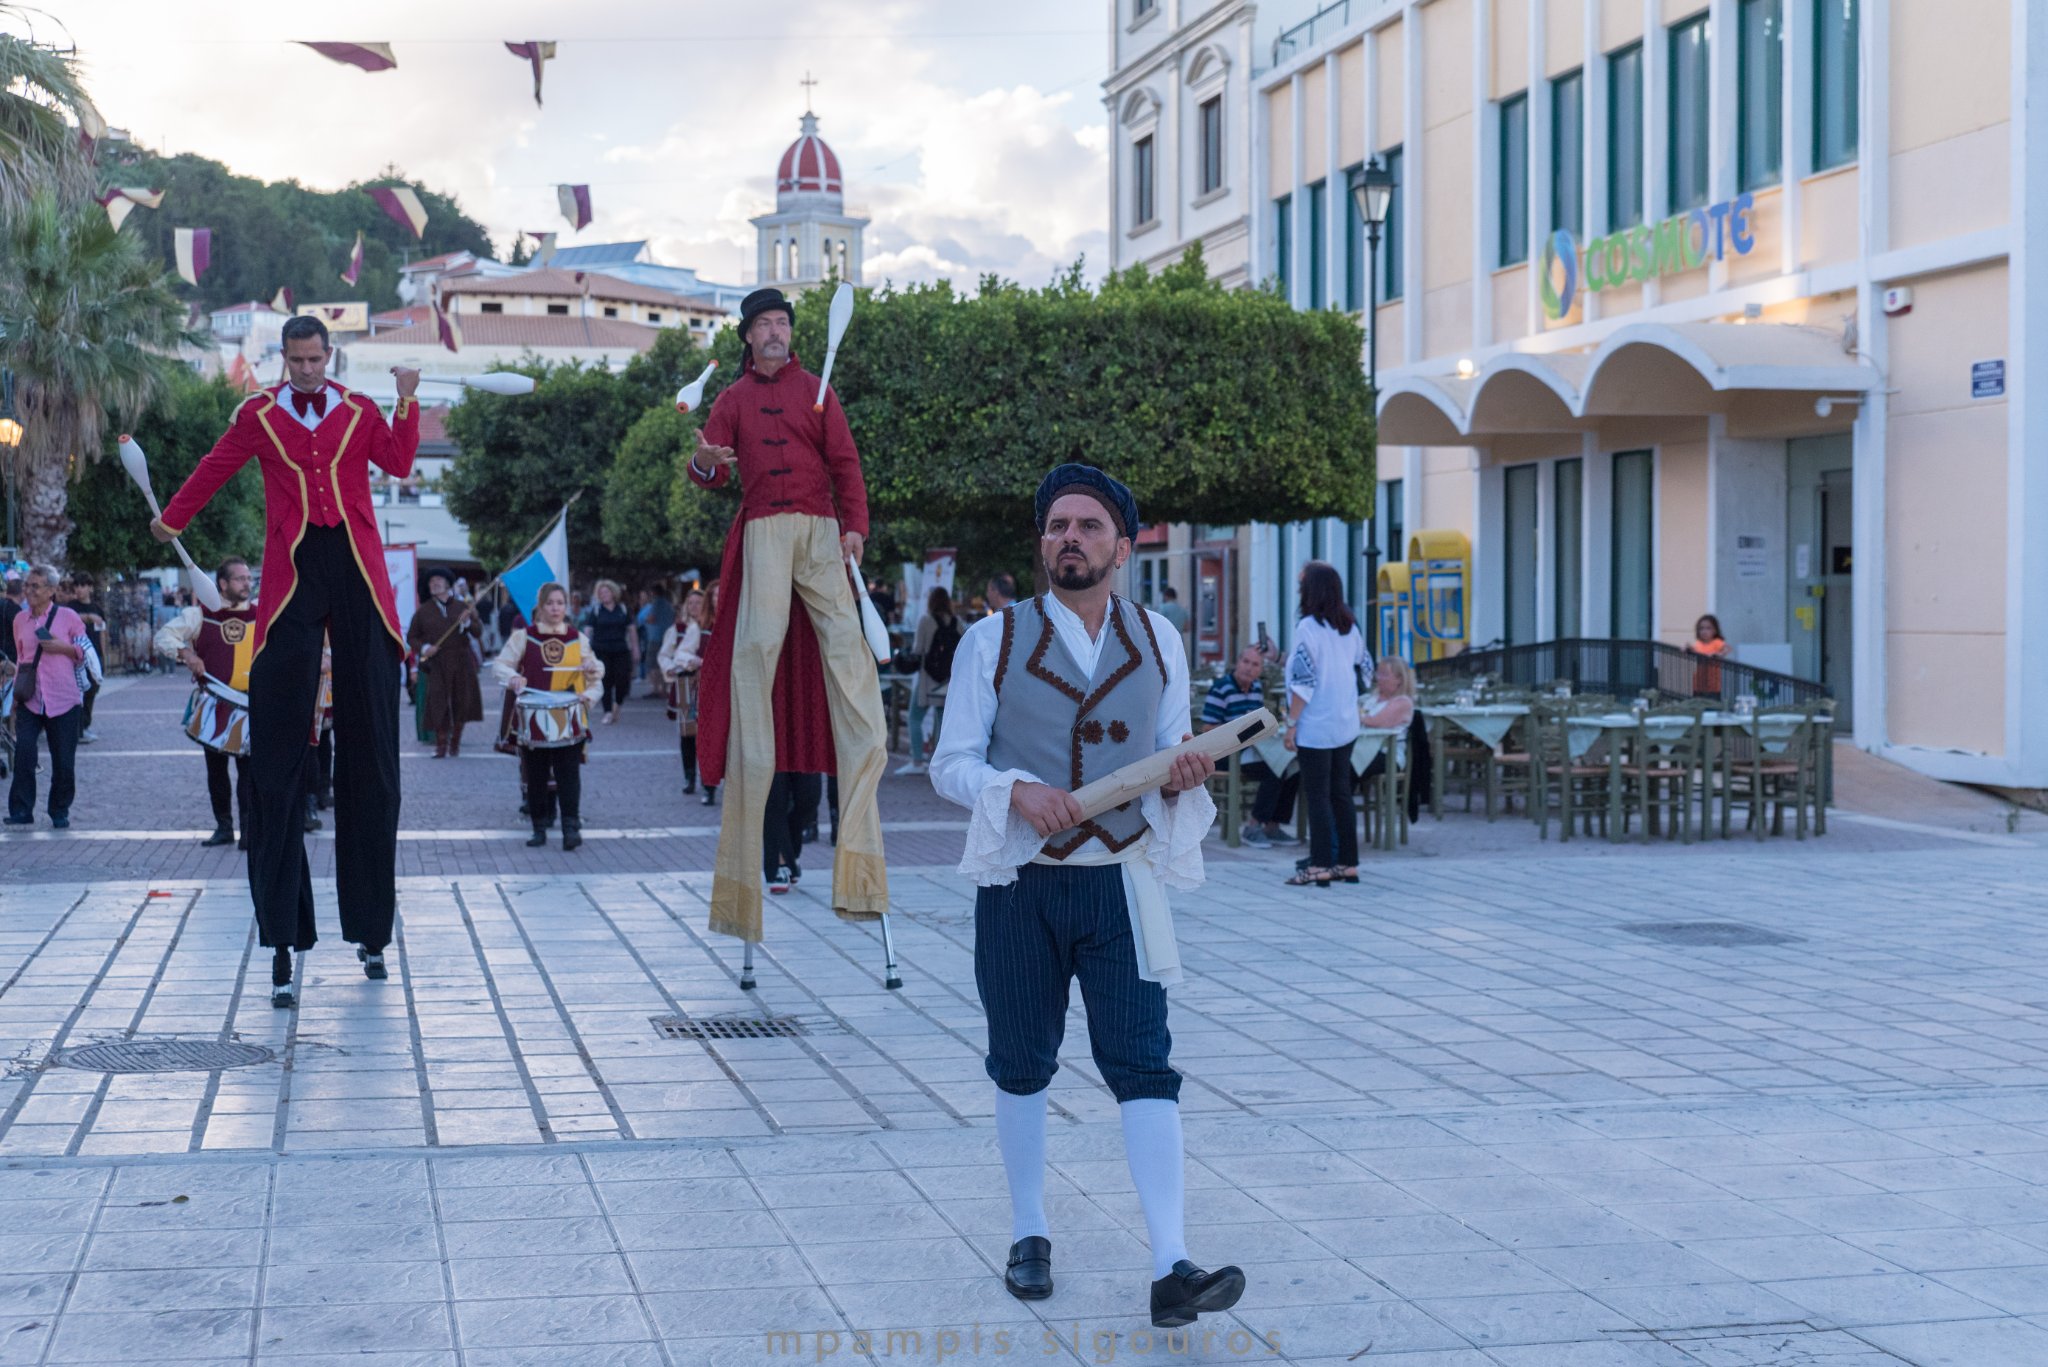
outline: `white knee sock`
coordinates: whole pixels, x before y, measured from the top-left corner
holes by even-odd
[[[1175,1262],[1187,1258],[1184,1227],[1184,1155],[1180,1114],[1176,1101],[1146,1098],[1122,1102],[1120,1108],[1127,1160],[1147,1225],[1155,1279],[1167,1276]]]
[[[1013,1242],[1031,1236],[1050,1236],[1044,1203],[1047,1101],[1046,1090],[1022,1096],[997,1088],[995,1116],[998,1143],[1006,1173],[1013,1211]]]

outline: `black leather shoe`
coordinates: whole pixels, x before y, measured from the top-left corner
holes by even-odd
[[[1050,1240],[1041,1236],[1029,1236],[1012,1244],[1004,1280],[1007,1290],[1015,1297],[1026,1300],[1046,1299],[1053,1293]]]
[[[1205,1272],[1185,1259],[1176,1262],[1168,1276],[1155,1280],[1151,1290],[1151,1321],[1156,1328],[1180,1327],[1195,1321],[1199,1314],[1221,1312],[1235,1305],[1245,1289],[1245,1278],[1241,1269],[1233,1265]]]
[[[387,980],[388,971],[382,950],[372,954],[359,946],[358,952],[366,977],[371,980]]]
[[[293,984],[274,985],[271,997],[271,1003],[274,1008],[283,1009],[291,1009],[297,1005],[296,990]]]
[[[203,847],[215,847],[233,844],[236,839],[234,831],[230,827],[222,826],[217,828],[213,834],[201,842]]]
[[[547,828],[543,826],[536,826],[531,837],[525,844],[529,847],[544,847],[547,842]]]
[[[566,852],[571,852],[580,847],[583,842],[580,830],[580,823],[571,823],[565,820],[563,824],[561,847]]]

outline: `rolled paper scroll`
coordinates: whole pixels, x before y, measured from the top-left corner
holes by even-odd
[[[1203,754],[1218,762],[1278,732],[1281,726],[1271,710],[1262,708],[1214,727],[1177,746],[1157,752],[1073,791],[1073,796],[1081,807],[1086,820],[1160,788],[1168,781],[1175,760],[1185,754]]]

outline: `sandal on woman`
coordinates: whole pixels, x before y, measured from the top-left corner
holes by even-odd
[[[1332,875],[1329,869],[1310,866],[1300,869],[1293,875],[1284,881],[1284,886],[1310,886],[1327,889],[1330,885]]]
[[[1360,882],[1357,866],[1339,866],[1333,872],[1333,881],[1339,881],[1346,884],[1356,885]]]

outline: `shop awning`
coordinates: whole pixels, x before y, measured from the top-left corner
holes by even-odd
[[[1864,394],[1882,387],[1878,371],[1843,348],[1839,334],[1823,329],[1777,324],[1693,323],[1622,326],[1592,351],[1561,353],[1508,352],[1490,359],[1473,377],[1391,376],[1384,378],[1378,407],[1380,441],[1387,445],[1473,445],[1508,435],[1586,430],[1604,417],[1701,415],[1728,412],[1746,394]]]

